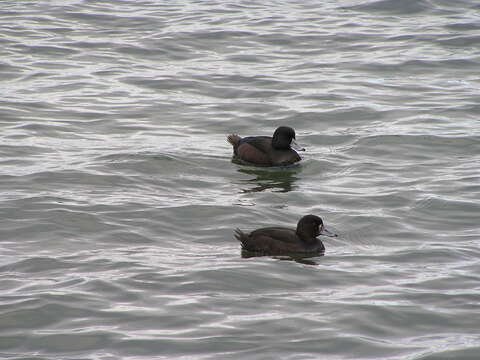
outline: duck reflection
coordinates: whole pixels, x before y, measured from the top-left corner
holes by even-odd
[[[298,180],[297,174],[299,170],[299,165],[293,165],[293,166],[277,168],[261,169],[256,168],[254,169],[238,169],[239,172],[249,175],[253,175],[255,178],[243,181],[245,184],[252,185],[247,188],[242,189],[242,192],[246,193],[257,192],[261,192],[267,190],[271,190],[277,192],[288,192],[295,189],[294,183]]]
[[[312,259],[325,255],[323,253],[319,253],[314,256],[302,254],[296,255],[273,256],[271,257],[278,260],[287,261],[294,261],[306,265],[318,265],[320,264]],[[265,256],[265,254],[257,253],[245,250],[241,250],[241,257],[244,258],[260,257]]]

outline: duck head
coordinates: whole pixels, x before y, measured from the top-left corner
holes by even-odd
[[[297,144],[295,140],[295,132],[293,128],[285,126],[281,126],[276,129],[273,135],[272,140],[272,148],[279,150],[288,150],[292,148],[298,151],[305,151],[305,149]]]
[[[322,235],[336,238],[337,234],[333,233],[326,229],[321,218],[315,215],[306,215],[299,220],[297,227],[296,233],[299,238],[306,242],[314,242],[319,235]]]

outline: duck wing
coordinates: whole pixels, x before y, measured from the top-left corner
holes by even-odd
[[[285,243],[298,243],[300,240],[296,234],[295,230],[293,229],[282,227],[265,227],[267,228],[262,228],[255,230],[250,233],[250,237],[254,238],[264,237],[268,237],[278,242]]]
[[[279,255],[298,252],[302,250],[299,246],[299,240],[294,230],[283,228],[271,227],[273,228],[265,228],[256,230],[246,236],[248,237],[242,239],[242,249],[264,255]]]
[[[250,137],[245,137],[240,140],[239,145],[239,146],[243,144],[248,144],[254,147],[260,151],[266,154],[270,152],[271,146],[271,142],[272,138],[267,136],[248,136]]]

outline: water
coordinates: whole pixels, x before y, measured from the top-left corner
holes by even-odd
[[[479,4],[474,0],[356,1],[253,1],[221,2],[189,0],[184,2],[122,1],[3,1],[0,6],[0,289],[0,356],[6,359],[476,359],[480,351],[480,265],[480,180]],[[325,239],[326,256],[301,259],[262,257],[243,258],[232,231],[273,225],[294,226],[300,217],[310,213],[322,216],[328,228],[341,236]],[[233,163],[226,134],[270,135],[279,124],[295,127],[298,142],[307,148],[301,165],[283,169],[254,168]]]

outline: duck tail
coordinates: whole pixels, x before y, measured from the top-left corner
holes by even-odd
[[[241,139],[241,137],[235,134],[232,134],[227,136],[227,140],[230,144],[236,148]]]
[[[234,235],[237,240],[241,242],[242,249],[246,249],[248,240],[248,235],[244,233],[244,232],[237,228],[236,230],[235,228],[235,235]]]

